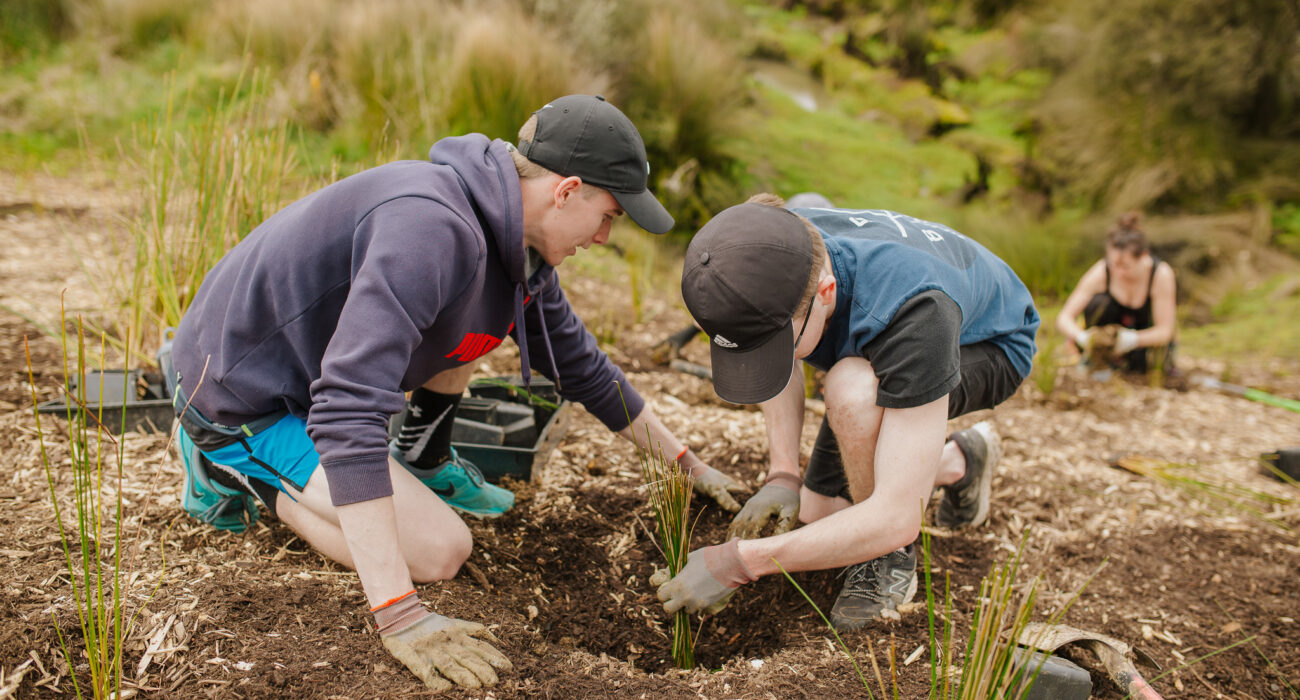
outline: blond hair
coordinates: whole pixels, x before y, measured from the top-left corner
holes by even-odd
[[[805,217],[795,214],[804,225],[810,237],[814,262],[804,291],[794,312],[795,317],[805,311],[815,295],[824,265],[826,253],[825,243],[818,229]],[[746,203],[751,203],[780,208],[785,207],[785,200],[776,194],[770,193],[760,193],[749,198]]]
[[[551,173],[551,171],[533,162],[516,149],[511,149],[510,153],[520,179],[522,180],[541,177]],[[527,141],[532,141],[536,132],[537,118],[534,114],[523,124],[518,133],[518,143],[522,144]]]
[[[524,180],[541,177],[556,173],[530,160],[515,147],[509,150],[520,180]],[[522,144],[526,141],[532,141],[536,134],[537,118],[534,114],[523,124],[518,133],[518,143]],[[604,189],[583,182],[580,192],[584,199],[591,199]]]

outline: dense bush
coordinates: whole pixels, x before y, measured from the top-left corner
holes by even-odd
[[[1071,18],[1079,37],[1075,55],[1062,57],[1067,68],[1042,105],[1046,123],[1041,144],[1059,172],[1068,174],[1074,188],[1095,202],[1123,209],[1160,204],[1199,207],[1218,202],[1246,184],[1242,179],[1278,170],[1268,166],[1296,150],[1300,129],[1300,12],[1293,0],[1251,0],[1246,2],[1139,0],[1122,4],[1096,0],[1078,6]],[[1276,180],[1266,185],[1265,197],[1300,190],[1294,179],[1289,186]]]

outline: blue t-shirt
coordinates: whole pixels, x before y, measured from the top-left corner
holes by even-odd
[[[975,241],[946,226],[885,210],[793,209],[806,218],[823,234],[838,286],[836,308],[819,344],[805,361],[820,369],[829,369],[837,360],[851,356],[866,357],[880,346],[872,340],[890,341],[888,336],[881,337],[906,304],[910,315],[934,303],[919,305],[911,302],[947,297],[960,311],[959,329],[950,323],[908,323],[908,333],[915,347],[932,347],[936,353],[988,341],[1001,349],[1021,377],[1029,375],[1035,350],[1034,339],[1040,320],[1028,290],[1006,263]],[[891,408],[923,404],[936,397],[922,387],[908,395],[922,397],[915,402],[891,403]],[[932,377],[935,386],[956,386],[956,377]],[[880,377],[883,386],[888,378]]]

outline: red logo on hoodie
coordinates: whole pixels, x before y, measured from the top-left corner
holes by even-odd
[[[497,347],[503,342],[503,338],[497,338],[488,334],[471,332],[466,334],[463,340],[452,352],[448,353],[445,357],[457,359],[461,362],[470,362],[486,354]]]

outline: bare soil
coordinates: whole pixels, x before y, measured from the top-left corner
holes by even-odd
[[[1139,645],[1169,673],[1143,669],[1166,698],[1295,698],[1300,685],[1300,539],[1300,490],[1260,475],[1258,454],[1300,442],[1300,414],[1196,389],[1182,393],[1121,380],[1097,383],[1064,367],[1050,396],[1028,383],[1004,407],[954,420],[952,430],[991,419],[1004,439],[989,524],[972,531],[934,530],[932,572],[937,583],[950,577],[959,650],[964,644],[982,577],[1024,545],[1023,580],[1041,576],[1036,619],[1045,620],[1082,591],[1062,621]],[[647,581],[660,558],[645,529],[651,523],[632,449],[580,409],[537,483],[513,483],[518,506],[497,521],[470,521],[476,549],[455,580],[419,588],[437,612],[489,624],[515,666],[494,689],[450,693],[462,697],[866,697],[862,683],[816,613],[788,583],[773,576],[747,587],[718,615],[700,620],[696,670],[678,671],[668,661],[668,621]],[[305,547],[284,525],[265,518],[243,535],[216,531],[189,518],[180,508],[181,469],[163,434],[127,434],[124,480],[128,609],[135,622],[126,659],[128,692],[140,697],[261,697],[356,698],[420,696],[425,690],[377,644],[356,576]],[[0,452],[6,469],[0,479],[0,697],[49,697],[75,694],[53,623],[55,619],[73,648],[80,638],[33,415],[23,338],[29,336],[38,400],[53,399],[62,371],[59,347],[32,324],[57,328],[59,294],[69,288],[68,305],[92,313],[103,304],[76,259],[112,235],[121,195],[92,183],[0,175],[0,303]],[[654,365],[648,349],[689,320],[667,282],[644,302],[638,323],[625,283],[570,275],[565,287],[581,315],[601,320],[610,353],[664,419],[707,461],[756,488],[766,467],[761,413],[721,403],[704,380]],[[887,685],[894,673],[901,698],[926,697],[930,674],[926,609],[922,604],[889,621],[843,637],[870,676],[873,651]],[[1165,482],[1111,467],[1119,455],[1141,455],[1183,465],[1185,474],[1275,496],[1262,516]],[[1235,380],[1300,399],[1300,362],[1237,360],[1231,364]],[[41,416],[59,500],[67,515],[70,484],[62,423]],[[795,578],[826,611],[840,587],[836,571],[796,574]],[[716,543],[725,535],[726,514],[698,499],[697,545]],[[517,371],[513,347],[486,357],[484,375]],[[1184,369],[1214,375],[1223,367],[1212,359],[1187,358]],[[1119,698],[1125,694],[1097,671],[1094,697]],[[819,419],[810,409],[804,433],[806,455]],[[688,359],[707,364],[707,351],[700,343],[687,347]]]

